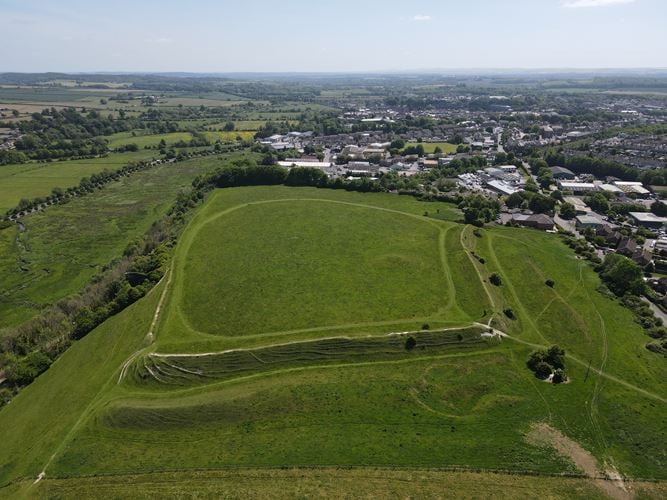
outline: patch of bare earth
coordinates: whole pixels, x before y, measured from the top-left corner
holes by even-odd
[[[593,455],[574,441],[546,423],[535,423],[525,438],[532,444],[551,447],[561,455],[569,459],[594,482],[594,484],[612,498],[620,500],[628,500],[634,498],[633,492],[628,488],[619,472],[613,466],[601,467]]]

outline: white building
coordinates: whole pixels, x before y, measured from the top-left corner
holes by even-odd
[[[593,192],[599,189],[594,183],[579,182],[573,181],[558,181],[558,188],[562,191],[570,191],[574,193],[580,193]]]
[[[650,194],[650,191],[643,187],[643,184],[640,182],[617,181],[613,184],[624,192],[629,193],[633,193],[644,196]]]

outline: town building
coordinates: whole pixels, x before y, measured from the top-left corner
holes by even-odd
[[[589,228],[594,230],[598,230],[602,228],[605,224],[605,222],[598,218],[590,215],[580,215],[575,217],[575,225],[578,230],[587,229]]]
[[[572,180],[575,178],[575,174],[570,170],[566,168],[558,166],[548,168],[552,173],[554,179],[559,180]]]
[[[598,186],[593,183],[582,182],[568,181],[557,181],[558,187],[561,191],[568,191],[576,194],[593,192],[598,190]]]
[[[629,216],[632,218],[636,225],[647,228],[652,229],[661,229],[667,222],[667,218],[658,216],[652,213],[648,212],[629,212]]]

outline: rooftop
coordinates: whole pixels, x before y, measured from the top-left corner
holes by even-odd
[[[652,213],[648,212],[629,212],[629,215],[639,222],[646,222],[667,223],[667,218],[658,216]]]

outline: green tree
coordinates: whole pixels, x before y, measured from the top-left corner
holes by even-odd
[[[556,201],[549,196],[545,196],[537,193],[530,198],[529,203],[529,207],[533,212],[538,213],[549,213],[553,211],[555,206]]]
[[[573,204],[567,202],[560,205],[560,216],[564,219],[573,219],[576,215],[576,210]]]
[[[666,217],[667,215],[667,204],[661,201],[657,200],[650,207],[652,213],[653,213],[658,216],[662,217]]]
[[[547,189],[553,182],[553,175],[551,171],[547,168],[541,168],[538,174],[538,183],[543,189]]]
[[[603,213],[607,213],[610,209],[610,205],[608,199],[601,193],[594,193],[593,195],[587,196],[584,200],[589,207],[596,212]]]
[[[611,253],[605,256],[600,274],[602,279],[612,292],[621,297],[627,293],[635,295],[641,295],[645,290],[645,284],[643,278],[643,272],[640,266],[633,261],[619,254]]]

